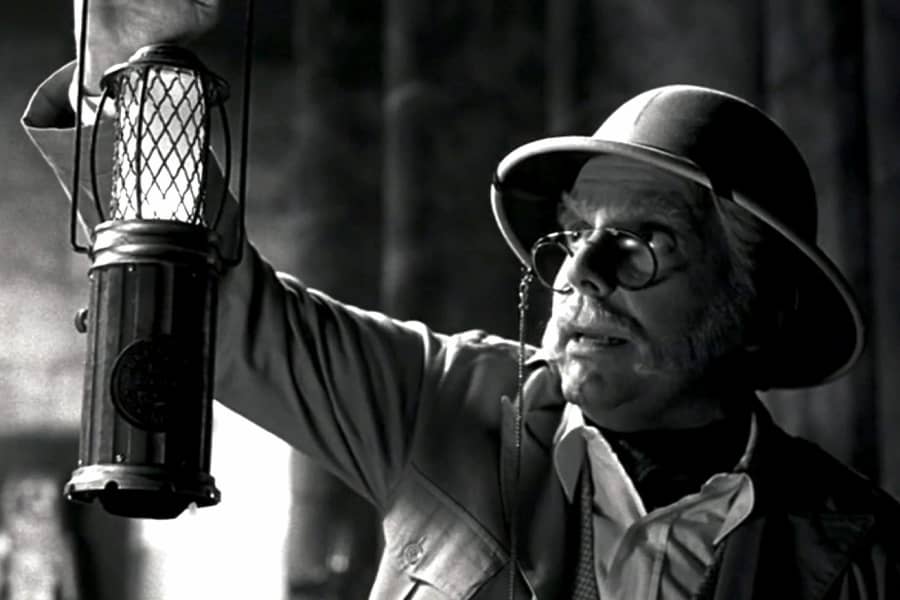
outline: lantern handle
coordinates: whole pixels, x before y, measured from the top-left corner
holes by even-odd
[[[96,122],[92,129],[91,141],[89,154],[90,168],[92,192],[95,208],[101,222],[106,221],[100,200],[99,187],[97,179],[96,158],[96,152],[98,133],[100,128]],[[96,112],[98,120],[103,113],[105,104],[109,97],[109,87],[104,85]]]
[[[80,244],[77,239],[78,205],[80,184],[81,146],[82,138],[81,129],[84,95],[85,70],[84,66],[86,49],[86,33],[88,25],[88,8],[89,0],[83,0],[82,6],[81,25],[78,44],[78,56],[76,61],[77,79],[77,86],[75,114],[75,140],[70,209],[70,243],[74,252],[88,255],[89,247]]]
[[[223,105],[218,105],[224,140],[223,142],[225,155],[224,160],[224,172],[222,176],[223,185],[215,215],[210,224],[210,226],[213,230],[217,230],[222,216],[224,207],[228,200],[229,196],[229,184],[231,176],[231,162],[232,152],[230,127],[226,112]],[[237,260],[230,258],[226,258],[224,262],[230,267],[241,259],[239,253]],[[209,174],[208,167],[205,171],[205,177],[208,178]],[[207,182],[204,180],[203,187],[205,188]],[[238,242],[242,245],[243,240],[241,238]],[[242,229],[244,223],[240,223]]]
[[[247,0],[246,8],[243,83],[243,90],[241,124],[241,159],[239,169],[239,190],[238,194],[239,216],[238,240],[236,255],[224,261],[226,266],[233,266],[239,263],[242,259],[246,233],[246,187],[248,156],[251,84],[252,58],[254,35],[254,8],[255,0]]]
[[[243,66],[241,124],[241,155],[238,179],[238,194],[236,200],[238,211],[237,236],[234,255],[221,258],[224,267],[233,267],[241,262],[246,235],[246,183],[248,159],[249,127],[249,116],[254,26],[254,0],[247,0],[246,9]],[[218,104],[223,129],[225,157],[225,171],[223,175],[223,189],[215,217],[211,223],[211,227],[217,230],[224,206],[228,199],[231,176],[231,164],[232,150],[230,125],[223,104]]]

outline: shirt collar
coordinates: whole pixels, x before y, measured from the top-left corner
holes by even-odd
[[[595,431],[603,438],[599,431],[585,423],[583,412],[579,406],[566,402],[561,420],[553,438],[553,455],[554,467],[567,499],[572,502],[583,462],[587,456],[584,429],[589,428]],[[745,472],[749,465],[756,447],[758,432],[758,427],[756,410],[752,410],[750,415],[751,419],[748,437],[744,452],[734,468],[734,472]]]
[[[585,424],[582,410],[576,405],[567,402],[563,411],[562,419],[553,439],[554,445],[553,457],[555,470],[568,500],[572,501],[580,472],[586,456],[586,443],[582,434]]]

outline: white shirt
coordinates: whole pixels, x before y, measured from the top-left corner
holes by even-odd
[[[570,404],[565,407],[562,421],[555,435],[554,464],[568,500],[572,501],[584,457],[589,457],[594,488],[593,510],[594,552],[598,589],[603,600],[688,600],[698,589],[713,559],[716,546],[748,516],[754,505],[754,489],[750,477],[742,471],[750,459],[756,441],[757,423],[753,414],[744,454],[733,472],[714,474],[696,493],[690,494],[669,505],[659,507],[648,513],[633,483],[615,453],[599,430],[586,424],[580,407]]]

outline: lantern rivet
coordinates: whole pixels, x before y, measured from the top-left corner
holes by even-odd
[[[86,333],[87,329],[88,309],[86,308],[82,308],[77,311],[75,315],[74,324],[75,328],[78,333]]]

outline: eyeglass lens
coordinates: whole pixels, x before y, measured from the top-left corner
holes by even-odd
[[[651,283],[656,274],[657,264],[655,256],[649,244],[637,234],[626,230],[608,228],[603,231],[598,239],[591,239],[594,234],[590,231],[566,231],[553,233],[539,239],[532,248],[532,266],[539,281],[545,286],[562,293],[570,291],[569,284],[562,287],[553,285],[558,273],[566,259],[581,251],[585,244],[590,244],[589,268],[612,284],[628,289],[639,289],[645,287]]]

